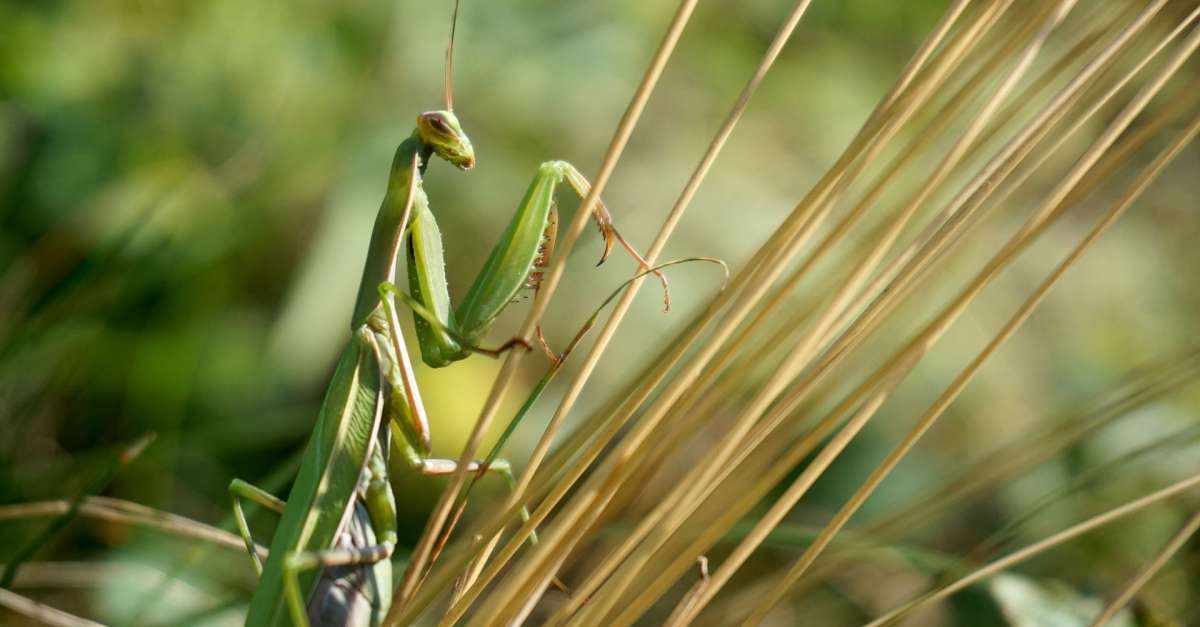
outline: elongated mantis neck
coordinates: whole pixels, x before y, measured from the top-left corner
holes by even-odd
[[[401,251],[404,226],[401,222],[411,185],[417,185],[414,195],[414,204],[427,203],[426,197],[420,187],[419,174],[416,181],[411,180],[410,168],[414,155],[418,160],[419,173],[423,174],[433,150],[432,146],[421,139],[415,129],[413,134],[402,142],[397,148],[391,169],[388,187],[373,228],[368,255],[360,284],[352,321],[352,329],[364,325],[379,302],[378,287],[381,282],[394,282],[396,266]]]

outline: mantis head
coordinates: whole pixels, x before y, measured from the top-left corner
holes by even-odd
[[[436,154],[461,170],[470,170],[475,164],[475,157],[472,145],[453,112],[448,110],[430,111],[420,114],[417,119],[417,132],[421,140],[432,149]]]

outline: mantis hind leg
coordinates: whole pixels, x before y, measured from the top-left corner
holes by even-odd
[[[261,576],[263,568],[261,560],[256,549],[256,544],[250,531],[242,505],[243,498],[281,514],[286,506],[284,501],[254,485],[239,479],[234,479],[228,488],[231,495],[234,518],[240,534],[245,542],[247,550],[251,558],[257,574]]]

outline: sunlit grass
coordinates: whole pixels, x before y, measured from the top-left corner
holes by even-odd
[[[1110,618],[1123,625],[1195,621],[1197,578],[1180,557],[1197,528],[1194,408],[1200,351],[1188,322],[1154,333],[1154,345],[1133,354],[1130,338],[1097,335],[1091,298],[1145,296],[1118,304],[1131,319],[1161,320],[1157,285],[1122,286],[1127,277],[1087,262],[1105,254],[1132,268],[1141,261],[1137,247],[1172,238],[1172,216],[1192,211],[1200,98],[1193,55],[1200,42],[1195,2],[1099,3],[960,0],[950,4],[837,157],[733,267],[729,285],[689,312],[672,339],[645,355],[624,355],[621,335],[644,333],[642,318],[627,318],[640,281],[616,304],[541,403],[547,418],[512,495],[476,493],[444,552],[431,559],[469,474],[452,476],[414,548],[399,555],[391,621],[397,624],[704,625],[753,624],[1034,624],[1033,611],[1052,612],[1079,626]],[[153,509],[110,497],[80,495],[78,516],[99,521],[107,544],[133,527],[155,530],[163,555],[178,555],[161,580],[122,590],[121,622],[171,621],[155,597],[177,581],[204,582],[188,592],[187,615],[226,618],[248,599],[251,575],[214,576],[214,562],[249,569],[236,535],[165,511],[215,512],[201,482],[224,485],[234,464],[195,461],[215,474]],[[695,149],[669,209],[635,207],[663,218],[645,257],[656,260],[705,207],[706,179],[743,120],[756,125],[754,99],[781,53],[804,57],[805,11],[831,10],[820,1],[777,7],[773,35],[762,34],[758,65],[746,64],[743,92],[727,96],[721,124],[688,138]],[[63,338],[101,336],[109,350],[120,350],[120,337],[69,317],[70,296],[92,307],[119,300],[120,282],[93,291],[86,268],[7,318],[3,369],[10,407],[37,408],[61,349],[41,339],[60,324]],[[694,2],[684,1],[669,26],[661,14],[661,43],[595,171],[587,172],[622,222],[620,173],[626,148],[650,130],[660,73],[674,68],[677,37],[687,41]],[[2,604],[63,622],[48,606],[91,616],[87,596],[41,595],[56,573],[97,571],[86,587],[119,588],[101,561],[74,565],[76,545],[39,548]],[[510,352],[478,397],[483,405],[460,459],[486,455],[485,437],[508,419],[528,371],[541,372],[538,356]],[[155,386],[169,357],[204,354],[200,334],[141,349],[143,379],[129,403],[161,408],[189,402],[187,389]],[[564,229],[558,257],[518,329],[527,338],[543,316],[580,293],[555,294],[588,216],[581,210]],[[42,521],[71,511],[72,500],[0,505],[0,520]],[[196,186],[229,190],[211,203],[234,206],[243,180],[217,186],[207,175],[170,188],[189,204]],[[175,423],[153,455],[188,457],[186,431]],[[228,372],[255,373],[250,356],[226,352],[215,358]],[[122,262],[119,244],[80,255],[92,266]],[[736,234],[744,207],[725,206],[716,234]],[[288,388],[272,375],[260,382],[263,395],[284,399]],[[617,380],[597,369],[609,363],[642,364]],[[687,286],[705,285],[707,270],[677,268]],[[14,264],[0,286],[17,293],[26,276]],[[281,338],[309,325],[287,308]],[[285,493],[291,469],[277,461],[273,491]],[[1124,217],[1151,211],[1165,218],[1134,221],[1126,245]],[[280,404],[273,422],[308,425]],[[237,376],[216,375],[196,385],[208,391]],[[786,126],[819,126],[824,122],[793,114]],[[52,474],[21,468],[8,481]],[[688,240],[685,255],[716,255]],[[200,518],[232,530],[228,517]],[[33,443],[53,440],[26,426]],[[148,266],[146,281],[170,281]],[[72,567],[52,567],[49,549]]]
[[[1155,22],[1162,2],[1133,13],[1096,11],[1072,20],[1070,2],[1010,13],[1004,2],[966,11],[958,3],[840,160],[734,279],[734,289],[717,297],[695,325],[714,324],[707,336],[685,338],[644,377],[640,392],[615,397],[620,409],[593,417],[584,428],[597,433],[594,442],[570,441],[557,452],[565,460],[576,444],[579,458],[561,465],[561,475],[545,474],[539,508],[448,615],[454,620],[477,601],[470,624],[504,624],[535,611],[552,575],[580,569],[569,600],[547,606],[549,624],[626,624],[672,608],[668,624],[692,622],[720,593],[980,293],[1042,234],[1123,166],[1140,173],[1095,204],[1109,207],[1028,296],[969,364],[963,367],[910,431],[785,572],[752,599],[736,599],[746,616],[726,617],[758,624],[799,583],[839,531],[963,390],[988,357],[1019,328],[1063,275],[1191,141],[1200,125],[1172,107],[1145,128],[1171,127],[1156,158],[1141,169],[1130,158],[1151,136],[1124,133],[1194,51],[1200,36],[1178,42],[1193,20]],[[992,255],[912,336],[890,350],[857,351],[906,298],[919,298],[948,260],[942,257],[976,235],[970,230],[992,210],[1027,216],[1009,238],[992,237]],[[876,224],[841,260],[833,283],[789,303],[790,291],[810,277],[806,272],[870,211]],[[1042,166],[1108,99],[1120,96],[1123,109],[1051,177]],[[695,565],[742,517],[756,516],[754,529],[680,598],[677,583],[696,578]],[[755,379],[747,368],[721,370],[774,321],[789,340],[760,345],[749,361],[775,365]],[[918,155],[936,164],[891,206],[875,204]],[[1053,36],[1078,42],[1038,81],[1021,90]],[[637,502],[633,530],[616,541],[595,536]],[[903,128],[916,139],[879,174],[874,167]],[[802,469],[765,512],[751,513],[798,465]],[[1195,475],[1137,504],[1143,507],[1196,485]],[[654,480],[662,492],[646,503],[645,483],[666,468],[674,470],[675,481]],[[549,519],[536,548],[519,549],[527,532],[540,520]],[[580,468],[608,449],[574,493],[563,489],[582,478]],[[484,538],[513,515],[485,515]],[[850,391],[830,380],[839,372],[862,380]],[[838,218],[839,201],[852,201],[859,186],[870,191]],[[771,296],[749,333],[733,334]],[[1060,87],[1043,101],[1033,95],[1056,82]],[[1021,211],[1007,202],[1018,192],[1028,199]],[[444,565],[447,575],[465,566],[461,557]],[[678,370],[671,371],[691,341],[697,342]],[[627,433],[601,424],[619,425],[636,416]],[[432,579],[433,593],[452,578]],[[779,280],[799,256],[799,269]],[[1036,546],[1048,549],[1069,534]],[[495,583],[480,599],[478,587]],[[657,385],[664,387],[642,408]],[[944,208],[929,202],[943,196]]]

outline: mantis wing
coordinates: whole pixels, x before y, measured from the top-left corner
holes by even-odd
[[[251,603],[246,622],[247,626],[290,625],[283,584],[283,563],[287,556],[302,551],[315,551],[329,548],[351,512],[364,466],[374,444],[382,409],[380,369],[369,332],[365,329],[359,331],[343,353],[322,405],[317,424],[304,455],[301,466],[270,548],[270,553]],[[301,590],[311,590],[317,571],[308,571],[301,579]]]

